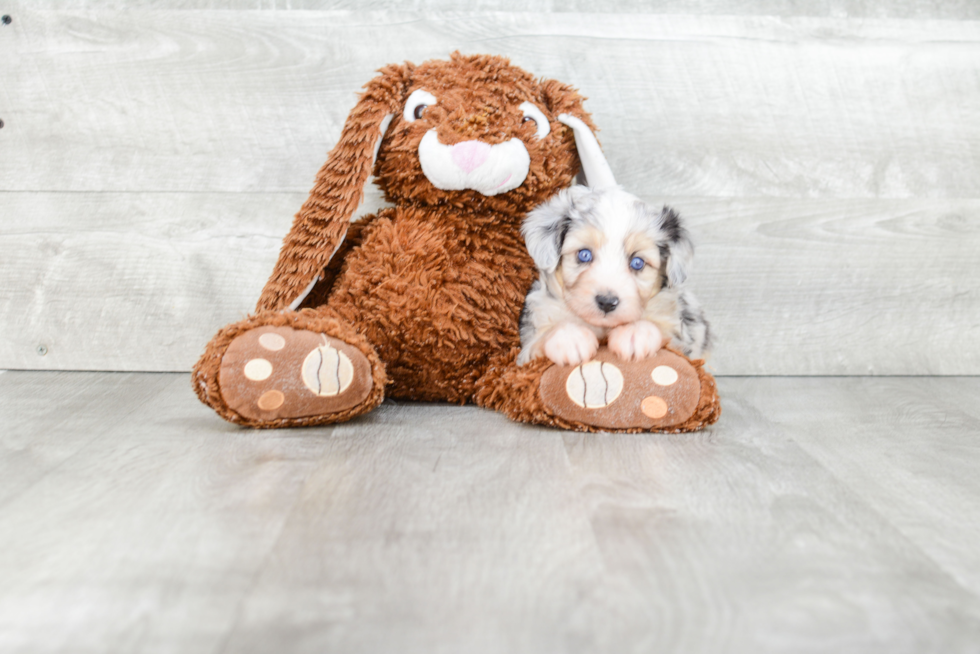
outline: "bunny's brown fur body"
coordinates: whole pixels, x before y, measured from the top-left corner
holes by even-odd
[[[517,227],[504,217],[490,213],[478,218],[452,209],[419,207],[384,210],[361,229],[361,244],[350,251],[326,304],[372,341],[385,364],[390,384],[386,393],[393,398],[471,402],[492,355],[519,345],[518,320],[524,297],[536,273]]]

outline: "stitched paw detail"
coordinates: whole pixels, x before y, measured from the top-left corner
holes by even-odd
[[[350,358],[343,352],[329,345],[322,345],[311,351],[305,359],[302,365],[302,378],[309,391],[320,397],[332,397],[344,393],[350,386],[353,380],[354,370]]]
[[[602,408],[611,404],[618,398],[623,389],[623,376],[620,370],[612,363],[597,361],[591,361],[585,364],[575,367],[566,380],[566,392],[570,400],[580,407],[588,409]]]

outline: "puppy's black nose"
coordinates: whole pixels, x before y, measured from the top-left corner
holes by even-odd
[[[609,313],[615,310],[619,303],[619,298],[614,295],[597,295],[595,299],[597,306],[605,313]]]

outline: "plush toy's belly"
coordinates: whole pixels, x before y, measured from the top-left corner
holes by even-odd
[[[416,211],[399,210],[372,223],[361,245],[349,253],[327,304],[356,326],[375,346],[393,382],[387,393],[390,397],[465,402],[473,396],[478,378],[484,373],[491,357],[519,346],[519,317],[524,298],[537,272],[527,253],[517,225],[473,225],[461,217],[441,215],[435,218]]]

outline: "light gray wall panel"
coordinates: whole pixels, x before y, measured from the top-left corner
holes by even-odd
[[[0,368],[112,370],[188,370],[212,334],[225,323],[244,317],[253,307],[274,263],[282,240],[306,194],[5,194],[0,194],[0,212],[14,219],[0,222],[0,275],[0,320],[5,332],[0,342]]]
[[[452,50],[504,53],[532,72],[574,83],[586,94],[614,170],[627,187],[676,195],[734,197],[980,197],[980,22],[591,14],[155,11],[38,12],[22,7],[15,22],[0,31],[0,71],[8,81],[0,90],[0,103],[7,126],[0,134],[0,190],[91,191],[305,191],[339,132],[359,88],[385,62],[443,57]]]
[[[713,364],[720,374],[789,375],[868,375],[980,374],[980,201],[702,200],[677,198],[672,203],[688,216],[699,244],[692,282],[715,327],[717,346]]]
[[[647,196],[652,203],[666,199],[686,217],[699,247],[691,282],[715,329],[717,344],[711,363],[718,374],[980,374],[980,281],[977,258],[980,248],[980,201],[785,200],[777,199],[725,200]],[[250,312],[274,263],[280,243],[306,194],[0,193],[0,210],[15,219],[0,223],[0,275],[0,320],[6,335],[0,342],[0,367],[42,369],[187,370],[217,328]],[[36,351],[40,344],[48,351],[42,358]]]
[[[720,374],[980,374],[980,293],[978,283],[980,200],[980,22],[879,19],[867,3],[868,20],[839,19],[827,3],[828,17],[707,16],[586,14],[347,11],[85,11],[86,2],[67,10],[38,11],[25,3],[0,3],[15,19],[0,32],[0,254],[0,368],[187,370],[215,329],[251,310],[291,221],[343,123],[358,88],[385,62],[443,57],[453,49],[506,53],[527,69],[576,84],[586,94],[614,170],[627,188],[651,200],[670,199],[690,220],[700,245],[694,283],[718,336],[712,363]]]
[[[537,12],[592,12],[615,13],[800,16],[947,19],[980,18],[980,5],[970,0],[825,0],[537,0],[532,4],[525,0],[364,0],[44,0],[36,5],[49,9],[75,10],[96,9],[130,10],[136,8],[197,10],[343,10],[454,11],[458,10],[524,12],[531,8]]]

